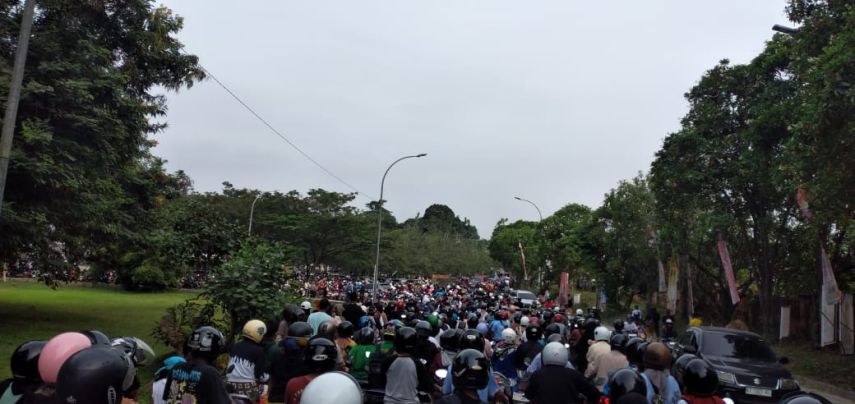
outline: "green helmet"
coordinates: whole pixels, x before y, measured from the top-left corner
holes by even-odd
[[[433,328],[434,327],[438,326],[438,322],[439,322],[438,316],[434,314],[430,314],[427,318],[427,320],[430,324]]]

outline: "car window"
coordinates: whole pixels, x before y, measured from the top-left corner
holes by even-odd
[[[776,361],[776,357],[774,353],[764,340],[755,336],[750,335],[730,334],[718,332],[708,332],[704,334],[702,351],[704,355],[718,356],[728,358],[751,359],[772,362]]]
[[[521,299],[529,299],[534,300],[536,297],[533,293],[529,292],[518,292],[518,297]]]

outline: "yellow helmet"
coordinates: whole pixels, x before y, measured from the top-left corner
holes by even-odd
[[[265,323],[259,320],[254,319],[249,321],[244,325],[242,333],[244,337],[248,338],[256,343],[260,343],[267,330]]]

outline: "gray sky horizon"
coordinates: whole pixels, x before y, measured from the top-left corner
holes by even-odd
[[[361,208],[379,196],[380,181],[386,167],[400,156],[427,152],[427,157],[400,162],[387,176],[384,200],[399,222],[413,217],[433,203],[445,204],[477,226],[481,238],[489,238],[497,220],[538,220],[535,208],[512,197],[519,196],[537,203],[545,218],[568,203],[580,203],[595,208],[618,182],[647,171],[666,134],[677,130],[688,105],[682,95],[722,58],[744,64],[757,55],[772,36],[772,24],[787,24],[783,0],[692,2],[669,0],[656,2],[492,1],[246,1],[242,2],[171,0],[162,3],[184,18],[184,29],[178,36],[188,52],[199,56],[201,64],[300,148],[362,193],[353,203]],[[342,192],[352,191],[298,154],[209,79],[181,92],[168,94],[167,129],[154,137],[158,144],[152,152],[168,161],[167,168],[188,172],[197,191],[220,191],[225,180],[239,187],[282,192],[320,188]]]

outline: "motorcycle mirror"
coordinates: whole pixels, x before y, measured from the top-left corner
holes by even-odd
[[[445,379],[447,376],[447,369],[437,369],[435,372],[436,377],[440,379]]]

